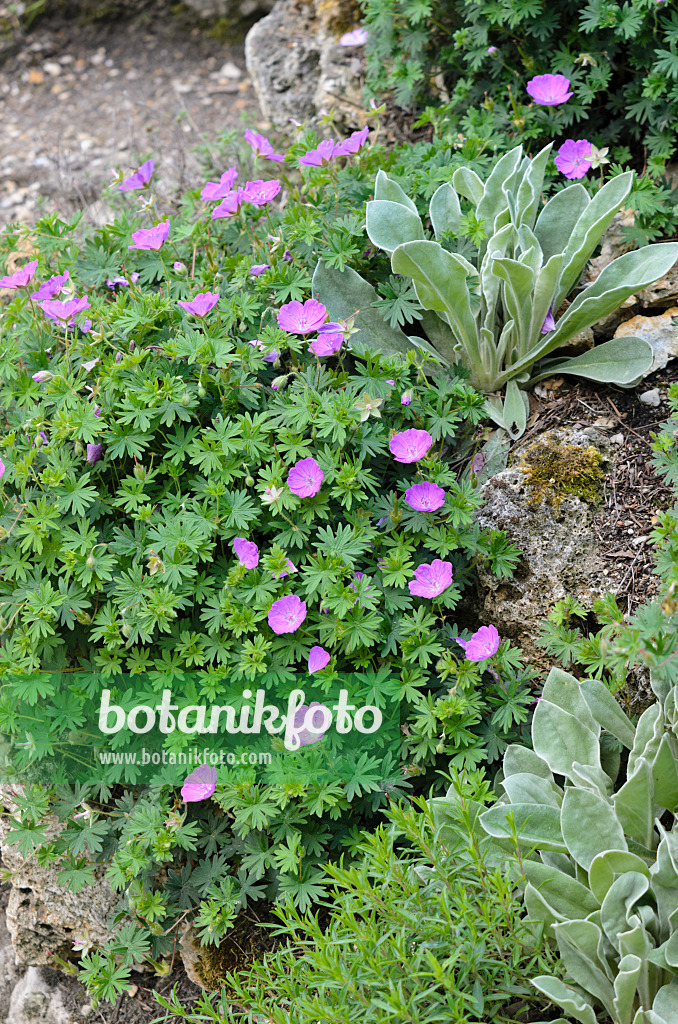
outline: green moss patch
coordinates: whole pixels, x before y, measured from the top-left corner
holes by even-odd
[[[526,482],[534,490],[529,504],[536,504],[542,501],[557,508],[565,495],[573,495],[589,503],[595,503],[600,499],[604,475],[603,466],[604,459],[600,452],[592,445],[586,448],[561,442],[553,432],[547,432],[520,452],[518,466],[526,475]]]

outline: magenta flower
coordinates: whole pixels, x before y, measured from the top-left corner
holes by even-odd
[[[353,154],[358,152],[365,143],[369,132],[369,127],[365,126],[362,130],[353,132],[349,138],[338,144],[337,148],[334,155],[336,156]]]
[[[363,27],[359,27],[341,36],[339,41],[340,45],[347,47],[360,46],[364,45],[367,41],[369,34],[368,30]]]
[[[215,307],[219,300],[219,293],[204,292],[206,293],[198,293],[191,301],[178,300],[177,304],[187,312],[201,318],[205,316]]]
[[[240,537],[236,537],[233,542],[233,547],[240,564],[248,569],[253,569],[258,566],[259,558],[259,550],[256,544]]]
[[[539,105],[558,105],[567,101],[573,94],[570,90],[570,81],[564,76],[560,74],[546,74],[533,77],[526,85],[528,95]]]
[[[482,661],[495,655],[499,647],[500,641],[498,631],[494,625],[480,627],[472,636],[469,641],[464,641],[458,637],[454,638],[464,650],[467,660],[474,661]]]
[[[445,491],[435,483],[423,482],[412,486],[405,492],[405,500],[413,509],[423,512],[431,512],[441,508],[445,501]]]
[[[31,446],[39,448],[44,444],[48,444],[48,439],[46,433],[41,430],[36,435]],[[29,437],[30,440],[30,434]]]
[[[541,329],[540,333],[544,334],[548,333],[555,328],[555,322],[553,314],[553,308],[551,304],[547,313]]]
[[[212,796],[215,791],[217,782],[217,769],[201,763],[197,768],[187,776],[181,790],[181,797],[185,803],[202,801]]]
[[[322,646],[315,645],[310,649],[308,659],[308,669],[309,673],[314,673],[323,669],[329,663],[331,656]]]
[[[273,348],[270,352],[263,356],[263,361],[268,363],[275,364],[281,354]],[[253,339],[248,342],[248,344],[259,349],[264,349],[264,344],[258,339]]]
[[[142,164],[136,172],[123,180],[118,189],[124,191],[129,191],[147,187],[150,183],[151,178],[154,171],[155,164],[153,159],[150,159]]]
[[[302,303],[298,300],[294,300],[282,306],[278,312],[277,317],[278,326],[289,333],[300,334],[304,335],[317,330],[325,320],[327,316],[327,308],[317,300],[311,298]]]
[[[315,709],[323,712],[329,710],[318,701],[314,701],[309,705],[300,705],[296,711],[293,726],[293,744],[296,749],[317,742],[323,738],[325,734],[323,727],[326,718],[323,713],[318,721]],[[306,714],[311,711],[310,723],[311,728],[305,728]]]
[[[62,274],[53,276],[47,281],[40,285],[38,289],[30,295],[31,300],[38,302],[57,297],[61,292],[65,283],[69,278],[69,271],[67,270]]]
[[[141,229],[132,233],[132,237],[135,244],[127,246],[130,249],[136,249],[150,251],[156,251],[160,249],[167,238],[169,234],[170,224],[169,219],[156,225],[149,229]]]
[[[411,404],[412,398],[412,391],[408,389],[402,394],[401,399],[401,405],[408,406]]]
[[[201,201],[206,202],[223,200],[231,190],[238,173],[236,167],[231,167],[221,175],[219,182],[208,181],[201,191],[200,196]]]
[[[494,46],[490,46],[487,50],[487,54],[491,56],[492,56],[499,52],[498,47]]]
[[[251,146],[255,154],[270,160],[278,162],[284,160],[284,154],[275,153],[273,146],[269,140],[264,136],[255,132],[251,129],[247,129],[244,134],[244,138]]]
[[[278,573],[271,571],[271,577],[274,579],[280,579],[285,577],[292,573],[297,572],[297,568],[292,561],[288,558],[286,561],[286,568]]]
[[[71,328],[75,326],[75,315],[91,306],[86,296],[79,299],[61,300],[57,299],[44,301],[39,304],[46,318],[52,320],[60,326]],[[91,320],[84,323],[82,328],[86,333],[91,326]]]
[[[411,428],[400,433],[394,434],[389,443],[389,448],[394,457],[395,461],[406,464],[415,462],[422,458],[428,451],[433,443],[433,438],[427,431]]]
[[[249,272],[251,276],[257,277],[261,275],[268,269],[270,269],[270,264],[255,264],[257,265],[252,265]]]
[[[452,563],[436,559],[429,563],[422,563],[415,570],[415,580],[408,583],[409,590],[412,595],[428,598],[435,598],[445,591],[452,583]]]
[[[555,163],[558,170],[568,179],[578,179],[584,177],[592,165],[592,148],[588,140],[576,140],[568,139],[560,147],[555,157]]]
[[[0,278],[0,287],[8,289],[15,289],[25,287],[35,274],[39,262],[37,259],[27,263],[22,267],[11,275]]]
[[[101,411],[100,407],[96,406],[94,410],[94,416],[100,419],[101,415]]]
[[[309,351],[319,358],[331,356],[340,350],[344,339],[343,333],[330,333],[319,335],[309,346]]]
[[[243,191],[243,201],[258,206],[263,206],[272,200],[281,191],[281,183],[277,179],[265,180],[258,180],[247,182]]]
[[[333,140],[324,140],[314,149],[309,151],[300,157],[299,164],[305,166],[322,166],[328,163],[337,156],[344,154],[337,152],[340,146]]]
[[[279,635],[296,631],[306,618],[306,605],[297,595],[288,595],[275,601],[268,613],[268,622],[272,630]]]
[[[237,188],[239,189],[228,192],[219,205],[211,212],[211,219],[217,219],[231,217],[238,213],[244,201],[244,188]]]
[[[0,459],[0,478],[5,474],[6,468],[5,464]],[[311,649],[316,651],[316,648]]]
[[[118,286],[129,286],[129,281],[125,277],[121,276],[115,276],[114,278],[110,278],[106,280],[106,284],[109,289],[114,290]]]
[[[39,384],[51,379],[54,376],[51,372],[44,370],[38,371],[32,375],[32,379]]]
[[[87,443],[87,449],[86,460],[90,465],[94,465],[102,458],[103,452],[103,444],[97,444]]]
[[[288,474],[287,483],[293,493],[302,498],[314,496],[320,489],[324,476],[322,469],[312,456],[296,462]]]

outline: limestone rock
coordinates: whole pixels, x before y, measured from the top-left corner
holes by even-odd
[[[651,367],[644,377],[666,366],[669,360],[675,358],[678,354],[678,332],[677,327],[672,321],[678,317],[678,307],[674,306],[660,315],[650,317],[638,315],[620,325],[616,331],[614,337],[629,336],[636,336],[644,339],[650,343],[654,353],[654,359]]]
[[[35,967],[29,967],[24,976],[13,989],[5,1024],[71,1024],[73,1018],[64,1005],[60,987],[52,988],[40,970]]]
[[[364,124],[360,74],[362,64],[359,49],[342,47],[338,42],[341,34],[355,26],[360,20],[359,7],[350,0],[277,0],[270,14],[254,25],[246,37],[245,50],[247,67],[265,117],[279,128],[288,126],[291,118],[298,121],[313,120],[323,110],[332,111],[337,122],[346,128],[360,128]]]
[[[601,253],[590,261],[585,271],[582,283],[587,284],[596,280],[602,270],[616,258],[628,251],[633,247],[631,243],[625,241],[623,236],[624,228],[634,226],[634,215],[633,211],[622,208],[613,218],[603,237]]]
[[[17,966],[53,966],[52,952],[66,960],[74,958],[73,947],[76,936],[88,936],[93,945],[104,942],[109,933],[108,918],[119,899],[103,876],[103,869],[97,873],[94,883],[86,886],[76,893],[64,888],[57,879],[60,868],[54,866],[46,868],[39,866],[34,857],[24,858],[17,847],[3,841],[13,825],[11,816],[2,816],[0,820],[0,844],[4,866],[12,872],[10,893],[7,908],[7,925],[12,941]],[[13,811],[11,787],[1,786],[0,799],[6,808]],[[46,831],[56,836],[61,826],[55,821]]]
[[[480,490],[484,503],[478,515],[480,529],[501,529],[522,552],[521,562],[510,580],[499,580],[481,566],[478,571],[478,592],[481,621],[495,624],[501,636],[514,638],[537,664],[544,661],[544,651],[533,643],[540,623],[557,601],[570,594],[591,608],[593,599],[608,589],[602,571],[605,565],[592,524],[595,504],[591,499],[589,482],[582,477],[582,497],[572,494],[550,493],[548,479],[544,490],[530,482],[529,466],[545,445],[561,461],[563,469],[569,470],[577,449],[590,460],[590,466],[599,466],[600,484],[613,461],[617,447],[592,427],[579,430],[560,428],[529,441],[514,453],[511,466],[488,480]]]
[[[200,18],[207,21],[214,21],[225,18],[228,22],[235,23],[249,19],[259,14],[264,14],[270,11],[274,4],[275,0],[184,0],[185,4]]]
[[[638,298],[642,306],[647,307],[674,304],[678,298],[678,260],[669,273],[638,293]]]

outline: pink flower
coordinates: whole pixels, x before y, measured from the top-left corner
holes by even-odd
[[[309,673],[314,673],[323,669],[329,663],[331,656],[322,646],[315,645],[310,649],[308,659],[308,669]]]
[[[42,383],[52,378],[53,374],[48,371],[44,370],[42,371],[38,371],[32,375],[32,380],[38,383]]]
[[[219,293],[204,292],[206,293],[198,293],[192,300],[188,301],[178,300],[177,304],[187,312],[201,318],[207,315],[219,301]]]
[[[311,298],[302,303],[298,300],[294,300],[282,306],[278,312],[277,317],[278,326],[289,333],[300,334],[304,335],[317,330],[327,317],[327,308],[317,300]]]
[[[236,537],[233,543],[234,551],[238,559],[240,564],[248,569],[253,569],[257,567],[259,560],[259,550],[256,544],[244,538]]]
[[[289,558],[286,561],[286,569],[284,569],[280,572],[276,574],[275,572],[271,571],[271,577],[274,579],[280,579],[285,577],[292,573],[297,572],[297,568]]]
[[[219,205],[211,212],[211,219],[217,219],[231,217],[238,213],[244,201],[244,188],[239,188],[236,190],[228,192]]]
[[[62,274],[53,276],[47,281],[40,285],[38,289],[30,295],[31,300],[38,302],[57,297],[61,292],[65,283],[69,278],[69,271],[67,270]]]
[[[550,306],[542,326],[540,333],[544,334],[548,333],[555,328],[555,322],[552,310],[553,306]]]
[[[395,461],[406,464],[415,462],[422,458],[428,451],[433,443],[433,438],[427,431],[411,428],[400,433],[394,434],[389,443],[389,448],[394,457]]]
[[[222,174],[218,183],[210,181],[204,186],[200,194],[201,201],[205,202],[222,200],[228,195],[237,177],[238,172],[236,167],[231,167]]]
[[[412,390],[406,390],[401,397],[401,405],[408,406],[411,404],[412,398]]]
[[[360,27],[342,35],[339,41],[340,45],[347,47],[360,46],[364,45],[367,41],[369,34],[367,29],[363,27]]]
[[[414,510],[425,512],[431,512],[437,510],[444,504],[445,498],[445,494],[444,490],[434,483],[424,482],[412,486],[405,492],[405,500]]]
[[[480,473],[483,469],[485,465],[485,458],[483,452],[477,452],[474,456],[471,463],[471,467],[472,471],[476,474]]]
[[[429,563],[422,563],[415,570],[415,580],[408,583],[409,590],[412,595],[428,598],[435,598],[445,591],[452,583],[452,563],[436,559]]]
[[[309,351],[319,358],[331,356],[340,350],[344,339],[343,333],[326,333],[318,336],[309,346]]]
[[[199,802],[212,796],[216,789],[217,777],[217,769],[201,763],[196,769],[187,776],[181,790],[182,799],[185,803],[192,802]]]
[[[321,714],[319,721],[315,708],[322,712],[329,710],[317,701],[313,701],[310,705],[300,705],[296,710],[293,727],[293,741],[296,748],[317,742],[323,738],[325,734],[323,727],[325,720],[325,715]],[[308,711],[312,711],[309,724],[311,728],[304,727]]]
[[[558,105],[567,101],[573,94],[570,90],[570,81],[564,76],[560,74],[546,74],[533,77],[526,85],[528,95],[539,105]]]
[[[109,289],[114,290],[118,286],[129,286],[129,281],[125,277],[121,276],[116,276],[113,278],[109,278],[106,280],[106,284]]]
[[[262,206],[271,201],[281,191],[281,182],[275,179],[269,180],[257,180],[246,183],[243,192],[243,201],[258,206]]]
[[[494,625],[480,627],[472,636],[469,641],[464,641],[457,637],[454,638],[464,650],[467,660],[474,661],[482,661],[495,655],[499,647],[500,640],[498,632]]]
[[[324,140],[314,149],[309,151],[300,157],[299,164],[305,166],[322,166],[328,163],[337,156],[342,154],[338,152],[339,146],[334,140]]]
[[[10,289],[15,289],[25,287],[35,274],[39,262],[37,259],[27,263],[22,267],[11,275],[0,278],[0,287]]]
[[[297,595],[287,595],[274,602],[268,613],[268,622],[272,630],[279,635],[296,631],[305,620],[307,610],[306,605]]]
[[[275,364],[281,354],[273,348],[270,352],[263,356],[263,361],[268,363]],[[263,343],[258,339],[253,339],[248,342],[248,344],[259,349],[263,349],[264,347]]]
[[[132,234],[134,244],[127,247],[130,249],[136,249],[150,251],[156,251],[160,249],[167,238],[169,234],[170,224],[169,219],[156,225],[149,229],[140,229]]]
[[[251,276],[255,276],[256,277],[262,275],[267,269],[271,269],[269,264],[255,264],[257,265],[252,265],[249,272]]]
[[[284,155],[275,153],[271,142],[264,136],[255,132],[251,129],[247,129],[244,134],[244,138],[250,145],[256,154],[272,161],[278,162],[284,160]]]
[[[337,148],[334,155],[336,156],[353,154],[358,152],[365,143],[369,132],[369,127],[365,126],[362,130],[353,132],[349,138],[338,144]]]
[[[315,459],[309,457],[297,462],[289,471],[287,482],[291,491],[299,497],[312,497],[319,491],[324,477],[323,471]]]
[[[97,444],[87,443],[87,449],[86,460],[90,465],[94,465],[102,458],[103,452],[103,444]]]
[[[94,416],[98,418],[102,417],[101,416],[101,410],[98,406],[94,408]]]
[[[129,191],[147,187],[149,185],[155,166],[153,158],[142,164],[136,172],[123,180],[118,189],[124,191]]]
[[[6,468],[5,464],[0,459],[0,478],[5,474]]]
[[[555,157],[555,163],[558,170],[568,179],[578,179],[584,177],[592,165],[592,153],[591,144],[586,140],[577,140],[567,139],[560,147]]]
[[[44,301],[38,304],[43,311],[46,318],[53,321],[61,326],[74,327],[75,323],[75,316],[80,312],[91,307],[87,297],[63,301],[58,299]],[[86,321],[83,327],[84,331],[89,330]],[[91,326],[91,320],[88,325]]]

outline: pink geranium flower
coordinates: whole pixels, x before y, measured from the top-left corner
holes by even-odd
[[[263,356],[263,361],[269,363],[273,364],[280,358],[280,354],[276,349],[272,349],[270,352]],[[264,349],[264,344],[258,339],[253,339],[248,342],[248,344],[259,349]]]
[[[263,206],[272,200],[281,191],[281,182],[275,179],[269,180],[257,180],[246,183],[243,192],[243,200],[257,206]]]
[[[299,497],[312,497],[319,491],[324,477],[323,471],[315,459],[309,457],[297,462],[289,471],[287,482],[291,491]]]
[[[329,663],[331,656],[322,646],[315,645],[309,650],[308,665],[308,669],[309,673],[314,673],[323,669]]]
[[[309,346],[309,350],[317,357],[321,358],[330,356],[339,351],[342,346],[344,338],[343,333],[326,333],[318,336]]]
[[[297,595],[287,595],[274,602],[268,613],[268,622],[272,630],[279,635],[296,631],[305,620],[307,609],[306,605]]]
[[[74,327],[75,323],[75,318],[78,313],[90,307],[90,304],[86,296],[79,299],[73,299],[64,301],[57,299],[44,301],[38,304],[43,311],[46,318],[53,321],[61,326]],[[91,325],[91,321],[86,321],[82,328],[86,332]]]
[[[313,701],[310,705],[300,705],[296,710],[293,727],[293,745],[297,748],[317,742],[323,738],[326,731],[322,728],[325,722],[325,715],[321,713],[329,710],[317,701]],[[306,715],[310,711],[312,712],[309,724],[311,728],[305,728]],[[314,709],[319,709],[320,717]]]
[[[129,191],[147,187],[149,185],[155,166],[153,158],[142,164],[136,172],[123,180],[118,189],[124,191]]]
[[[5,474],[6,468],[5,464],[0,459],[0,478]],[[313,650],[316,648],[312,649]]]
[[[211,212],[211,219],[218,219],[231,217],[238,213],[244,201],[244,188],[239,188],[236,190],[228,192],[219,205]]]
[[[437,510],[444,504],[445,498],[445,491],[435,483],[424,482],[412,486],[405,492],[405,500],[413,509],[423,512],[431,512]]]
[[[298,300],[294,300],[282,306],[278,312],[277,317],[278,326],[289,333],[300,334],[304,335],[317,330],[327,317],[327,308],[317,300],[311,298],[302,303]]]
[[[412,390],[406,390],[401,397],[401,405],[408,406],[411,404],[412,398]]]
[[[198,293],[191,301],[179,300],[176,303],[187,312],[201,318],[207,315],[214,307],[218,303],[220,295],[217,293],[206,292],[204,293]]]
[[[222,200],[228,195],[237,177],[238,172],[236,167],[231,167],[224,172],[221,176],[219,182],[208,181],[201,191],[200,196],[201,201],[205,202]]]
[[[342,35],[339,41],[341,45],[347,47],[360,46],[364,45],[367,41],[369,34],[368,30],[363,27],[359,27],[349,32]]]
[[[452,563],[435,558],[430,564],[422,563],[415,570],[415,580],[408,583],[409,590],[412,595],[428,598],[435,598],[445,591],[452,583]]]
[[[170,224],[169,219],[156,225],[149,229],[140,229],[132,234],[134,244],[127,247],[130,249],[136,249],[148,251],[156,251],[160,249],[166,240],[169,234]]]
[[[454,638],[464,650],[466,658],[471,661],[482,661],[493,656],[497,653],[500,642],[498,631],[494,625],[490,625],[481,627],[474,633],[469,641],[464,641],[458,637]]]
[[[413,463],[422,458],[428,451],[433,443],[433,438],[427,431],[411,428],[403,432],[394,434],[389,443],[389,448],[395,460],[401,463]]]
[[[314,149],[309,151],[300,157],[299,164],[305,166],[322,166],[328,163],[339,155],[345,155],[339,152],[340,145],[333,140],[324,140]]]
[[[366,142],[370,127],[366,126],[363,129],[354,131],[349,138],[339,143],[334,155],[336,156],[353,154],[358,152]]]
[[[278,573],[271,571],[271,577],[274,579],[280,579],[286,577],[290,574],[298,571],[297,568],[292,561],[288,558],[286,561],[286,568]]]
[[[25,287],[35,274],[39,262],[37,259],[27,263],[22,267],[11,275],[7,275],[0,278],[0,287],[8,289],[15,289]]]
[[[584,177],[592,165],[592,148],[588,140],[577,140],[568,139],[560,147],[555,157],[555,163],[558,170],[568,179],[578,179]]]
[[[234,550],[240,564],[248,569],[253,569],[257,567],[259,560],[259,551],[257,545],[253,542],[251,542],[244,538],[236,537],[233,543]]]
[[[249,272],[251,276],[257,277],[261,275],[268,269],[270,269],[270,264],[256,264],[252,265]]]
[[[217,782],[217,769],[201,763],[197,768],[187,776],[181,790],[182,799],[185,803],[192,802],[199,802],[212,796],[215,791]]]
[[[558,105],[567,101],[573,94],[570,90],[570,81],[564,76],[560,74],[544,74],[532,78],[527,84],[527,91],[531,98],[539,105]]]
[[[273,146],[269,140],[264,136],[255,132],[251,129],[247,129],[244,134],[245,140],[249,143],[256,155],[259,155],[269,160],[278,162],[284,160],[284,154],[275,153]]]
[[[62,274],[53,276],[47,281],[40,285],[38,289],[29,296],[35,302],[39,302],[57,297],[61,292],[70,275],[68,269]]]
[[[98,444],[88,443],[87,446],[86,460],[90,465],[94,465],[103,457],[103,444]]]

